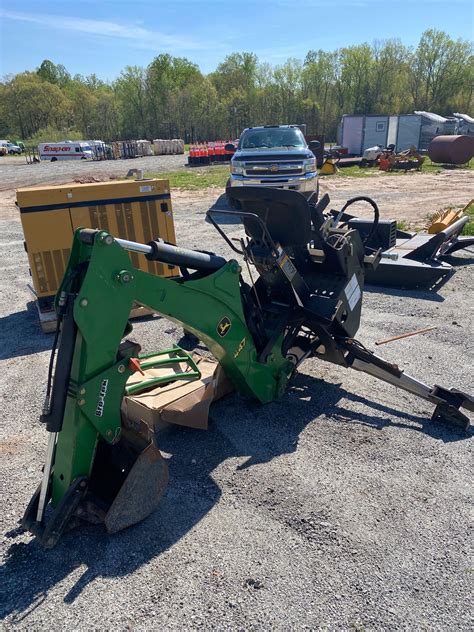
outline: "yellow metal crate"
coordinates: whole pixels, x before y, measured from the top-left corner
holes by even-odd
[[[146,243],[158,237],[170,243],[176,243],[169,184],[167,180],[138,180],[105,183],[79,184],[17,189],[17,203],[20,213],[34,288],[38,299],[45,299],[55,295],[62,279],[69,256],[74,230],[80,227],[106,230],[119,238]],[[175,276],[178,272],[177,267],[150,261],[136,253],[129,253],[134,267],[162,276]]]

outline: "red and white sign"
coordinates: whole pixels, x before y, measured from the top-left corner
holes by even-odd
[[[45,160],[78,159],[84,159],[93,158],[93,153],[91,147],[85,142],[68,142],[46,143],[39,144],[38,147],[40,159]]]

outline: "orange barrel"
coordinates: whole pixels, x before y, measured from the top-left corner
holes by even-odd
[[[218,158],[219,162],[221,162],[225,159],[224,152],[224,145],[222,141],[218,141]]]
[[[208,145],[208,149],[209,161],[210,163],[214,162],[215,158],[215,143],[213,142],[209,142]]]
[[[436,163],[453,164],[464,164],[470,161],[474,156],[474,137],[465,135],[443,135],[432,138],[428,150],[428,154],[431,160]]]

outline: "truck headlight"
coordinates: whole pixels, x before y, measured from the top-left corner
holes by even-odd
[[[231,161],[231,165],[230,170],[231,170],[231,174],[239,175],[243,175],[244,171],[244,163],[241,161]]]
[[[305,173],[309,173],[317,171],[316,170],[316,158],[314,158],[316,157],[310,158],[303,161],[304,169]]]

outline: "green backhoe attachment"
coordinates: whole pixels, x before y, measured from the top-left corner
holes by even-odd
[[[314,357],[368,373],[409,391],[437,405],[434,417],[465,428],[470,421],[458,408],[474,409],[473,398],[457,390],[426,386],[370,352],[354,340],[360,321],[365,268],[376,266],[380,254],[366,249],[358,231],[341,225],[321,207],[310,207],[302,196],[293,192],[242,188],[235,194],[234,211],[226,211],[242,221],[246,235],[238,248],[229,241],[213,217],[209,217],[231,248],[256,269],[258,278],[252,286],[245,282],[239,262],[205,252],[182,249],[156,240],[145,245],[113,238],[108,232],[83,229],[75,233],[69,264],[55,302],[59,325],[51,359],[46,400],[42,419],[50,435],[42,481],[25,512],[22,526],[36,534],[43,546],[52,548],[65,529],[84,521],[103,522],[111,534],[143,519],[156,508],[168,482],[167,463],[160,453],[153,428],[126,419],[120,412],[128,378],[148,362],[157,360],[140,355],[140,346],[126,338],[131,330],[128,318],[133,302],[145,305],[158,314],[184,327],[207,346],[237,390],[263,404],[281,397],[296,367],[307,358]],[[161,278],[134,268],[127,251],[133,251],[153,260],[180,266],[182,276],[172,279]],[[198,375],[198,367],[190,365],[191,374]]]

